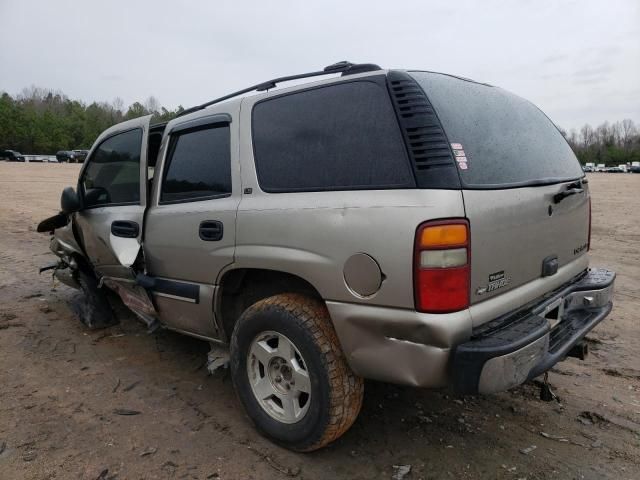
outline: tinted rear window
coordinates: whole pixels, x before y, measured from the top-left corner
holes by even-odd
[[[442,123],[450,143],[461,148],[456,155],[467,159],[459,163],[461,178],[467,187],[485,188],[523,184],[540,181],[549,183],[581,177],[583,173],[579,163],[569,146],[555,126],[539,109],[529,102],[500,88],[480,84],[437,73],[411,72],[432,103]]]
[[[203,200],[231,194],[230,146],[229,133],[229,126],[218,126],[208,128],[182,132],[171,136],[167,170],[162,184],[161,197],[161,203],[185,201]]]
[[[328,86],[285,95],[257,103],[253,110],[253,138],[256,167],[261,188],[269,192],[312,191],[366,189],[405,188],[416,187],[396,118],[385,86],[371,81],[359,81]]]

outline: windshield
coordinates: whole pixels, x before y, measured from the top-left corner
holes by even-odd
[[[427,72],[409,72],[422,88],[434,107],[454,151],[462,180],[466,188],[496,188],[511,186],[551,183],[579,178],[583,173],[579,163],[565,139],[547,116],[531,103],[502,89],[442,74]]]

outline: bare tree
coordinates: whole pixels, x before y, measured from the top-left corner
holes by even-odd
[[[622,130],[621,134],[622,146],[626,152],[628,151],[634,137],[638,134],[637,129],[632,119],[624,119],[622,122]]]
[[[576,128],[572,128],[568,135],[565,136],[572,149],[576,150],[579,146],[579,142],[578,135],[575,129]]]
[[[586,149],[594,143],[594,133],[593,129],[589,124],[585,124],[580,130],[580,139],[582,144],[582,148]]]
[[[161,108],[160,103],[154,96],[149,96],[146,100],[144,104],[145,110],[146,110],[150,113],[154,114],[158,114],[160,109]]]
[[[119,112],[123,112],[124,108],[124,102],[122,98],[120,97],[115,97],[113,101],[112,102],[112,106],[114,110]]]

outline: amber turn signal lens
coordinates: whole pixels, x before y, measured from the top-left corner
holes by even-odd
[[[467,227],[463,224],[454,224],[452,225],[436,225],[423,228],[421,232],[419,247],[426,248],[442,247],[464,245],[467,243]]]

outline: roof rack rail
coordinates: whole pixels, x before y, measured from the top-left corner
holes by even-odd
[[[249,92],[257,91],[260,92],[275,88],[278,83],[300,79],[332,74],[339,73],[343,76],[371,71],[381,70],[380,66],[373,64],[356,64],[346,61],[340,61],[324,68],[323,70],[294,75],[281,77],[257,84],[210,101],[184,110],[176,116],[179,117],[205,108],[209,106]]]

